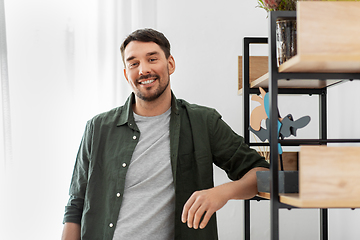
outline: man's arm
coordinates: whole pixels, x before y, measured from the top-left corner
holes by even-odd
[[[193,229],[201,228],[201,229],[205,227],[213,214],[218,210],[222,208],[230,199],[249,199],[255,196],[257,193],[256,171],[267,171],[270,169],[259,167],[252,169],[248,172],[240,179],[236,181],[226,183],[210,189],[199,191],[194,192],[185,204],[183,209],[182,216],[182,222],[187,224],[189,228],[195,228]],[[205,216],[200,224],[200,220],[203,215]]]
[[[61,240],[79,240],[81,239],[80,232],[80,225],[76,223],[66,222],[64,225],[62,236]]]
[[[83,210],[85,195],[87,184],[88,172],[91,153],[92,134],[93,132],[92,122],[88,120],[81,142],[78,152],[71,181],[69,193],[70,197],[66,207],[63,221],[64,225],[61,240],[81,240],[81,226],[80,226]]]

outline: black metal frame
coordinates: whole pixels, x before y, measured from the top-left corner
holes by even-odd
[[[282,73],[278,72],[276,57],[276,19],[296,19],[296,11],[276,11],[269,14],[269,38],[259,37],[251,38],[245,37],[243,41],[243,55],[242,64],[243,74],[242,78],[244,129],[244,135],[245,143],[251,146],[255,146],[270,145],[270,169],[271,173],[270,208],[271,221],[270,225],[271,231],[271,240],[279,240],[279,208],[295,208],[284,204],[279,201],[278,176],[278,150],[277,145],[279,141],[284,146],[297,146],[301,144],[326,144],[330,142],[360,142],[360,139],[327,139],[327,104],[326,99],[327,91],[327,87],[320,89],[278,89],[278,79],[317,79],[321,80],[332,79],[360,79],[360,73]],[[270,98],[270,129],[269,144],[263,143],[250,144],[250,136],[248,128],[250,125],[250,94],[258,94],[258,89],[251,89],[249,82],[249,61],[250,51],[249,53],[250,44],[269,44],[269,86],[268,90]],[[278,140],[277,125],[278,112],[277,109],[278,103],[277,98],[278,94],[315,94],[319,95],[319,139],[283,140]],[[327,209],[320,209],[320,239],[324,240],[328,240],[328,213]],[[248,200],[244,200],[244,234],[245,240],[250,240],[250,200]],[[263,200],[260,197],[256,197],[251,200]]]

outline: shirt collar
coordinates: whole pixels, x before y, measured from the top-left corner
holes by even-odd
[[[171,91],[172,96],[171,105],[172,112],[178,115],[179,113],[178,105],[177,104],[177,100],[173,92]]]
[[[134,118],[133,113],[132,106],[135,101],[135,97],[134,93],[131,93],[131,94],[126,101],[121,112],[117,126],[119,126],[123,125],[127,123],[132,123],[134,122]],[[177,105],[176,102],[176,98],[172,91],[171,92],[172,97],[171,102],[171,111],[176,114],[178,115],[179,114],[179,110]]]
[[[133,122],[134,120],[132,108],[132,105],[135,101],[135,96],[132,92],[131,94],[126,101],[123,107],[123,109],[120,114],[119,120],[117,126],[120,126],[125,124],[129,122]]]

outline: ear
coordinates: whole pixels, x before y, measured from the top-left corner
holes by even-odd
[[[170,55],[168,59],[168,66],[169,74],[170,76],[173,72],[174,74],[175,68],[175,61],[172,55]]]
[[[125,68],[124,68],[123,72],[125,77],[127,81],[128,83],[129,81],[127,76],[127,72]]]

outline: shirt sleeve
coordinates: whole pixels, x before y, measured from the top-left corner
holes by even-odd
[[[87,188],[88,174],[89,165],[91,153],[92,133],[92,122],[88,120],[82,139],[78,152],[74,168],[71,182],[69,192],[70,197],[67,204],[65,208],[65,212],[64,216],[63,223],[67,222],[71,222],[81,224],[81,219],[83,210],[86,188]]]
[[[235,133],[222,119],[220,114],[214,110],[213,115],[210,119],[209,127],[212,152],[213,156],[213,160],[216,165],[226,171],[228,177],[232,180],[238,180],[243,176],[250,170],[256,167],[262,167],[269,168],[269,164],[265,161],[264,157],[260,156],[256,150],[252,149],[244,142],[244,138]]]

